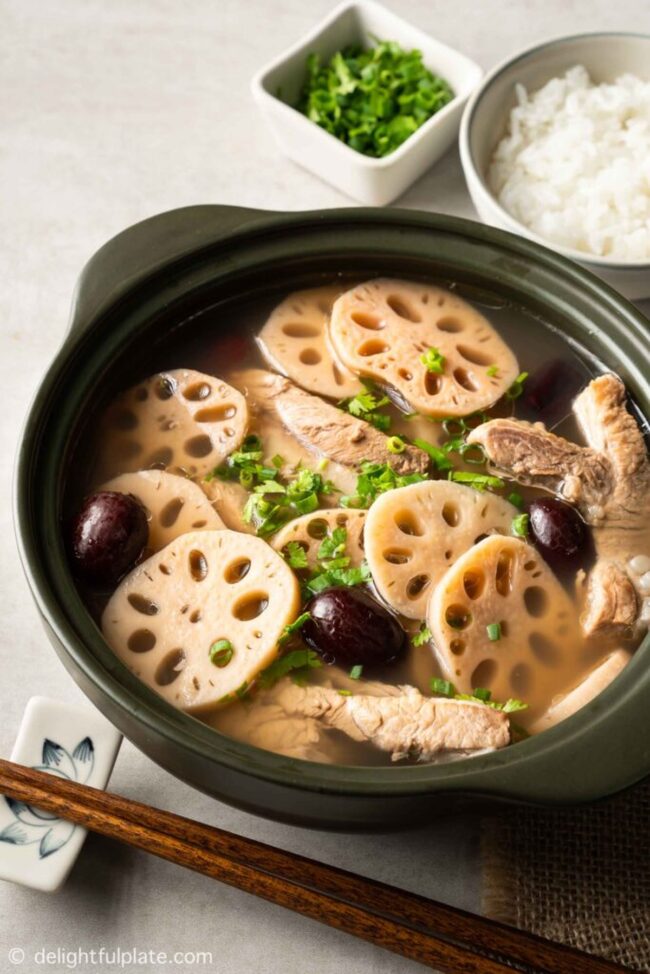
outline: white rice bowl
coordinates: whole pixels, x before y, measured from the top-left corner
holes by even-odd
[[[627,73],[612,83],[594,84],[583,66],[577,65],[530,95],[522,85],[516,85],[517,106],[510,113],[507,133],[495,149],[488,172],[488,182],[500,205],[535,234],[563,247],[620,261],[642,261],[650,258],[650,83]]]

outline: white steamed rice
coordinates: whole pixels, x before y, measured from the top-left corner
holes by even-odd
[[[496,147],[488,173],[488,181],[500,204],[520,222],[546,240],[570,248],[618,260],[632,261],[650,258],[650,83],[628,74],[613,83],[594,85],[583,65],[574,67],[530,95],[522,85],[516,85],[517,106],[511,111],[507,134]]]

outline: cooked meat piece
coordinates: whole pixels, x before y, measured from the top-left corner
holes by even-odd
[[[607,374],[592,381],[575,400],[573,409],[589,446],[580,447],[550,433],[540,424],[533,425],[515,420],[497,419],[481,425],[470,434],[467,441],[481,444],[494,467],[514,479],[556,492],[577,507],[593,529],[598,561],[588,580],[586,605],[582,620],[583,631],[588,635],[600,630],[619,632],[633,624],[639,613],[639,596],[648,595],[648,585],[631,570],[630,563],[640,555],[650,554],[650,465],[641,432],[625,404],[625,388],[618,376]]]
[[[352,416],[299,388],[283,376],[262,370],[252,369],[241,373],[233,379],[240,389],[247,392],[259,409],[265,409],[276,414],[286,429],[306,448],[317,455],[348,467],[357,467],[365,460],[390,464],[398,474],[425,473],[428,468],[428,455],[416,448],[408,445],[402,454],[393,454],[387,448],[387,437],[365,421]]]
[[[390,753],[394,761],[408,756],[428,761],[446,752],[469,751],[502,748],[511,741],[507,715],[479,703],[425,697],[415,687],[401,686],[398,693],[384,696],[361,694],[342,696],[337,690],[319,686],[301,687],[287,683],[278,694],[278,701],[287,713],[319,721],[331,728],[339,730],[358,742],[369,742],[383,751]]]

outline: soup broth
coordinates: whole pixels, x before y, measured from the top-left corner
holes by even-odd
[[[333,373],[329,374],[331,347],[319,344],[296,304],[295,322],[289,313],[283,328],[289,338],[304,339],[294,385],[313,395],[319,374],[350,392],[371,393],[370,408],[357,414],[362,421],[380,415],[378,434],[390,438],[389,448],[401,452],[406,444],[419,454],[417,443],[429,443],[433,457],[423,479],[460,485],[486,503],[500,497],[511,510],[505,527],[487,529],[471,539],[467,551],[455,552],[443,580],[432,580],[426,567],[411,579],[405,596],[423,607],[419,616],[404,613],[391,591],[390,567],[379,574],[367,572],[353,588],[368,591],[378,607],[392,614],[406,634],[403,649],[393,661],[358,664],[353,656],[334,660],[314,650],[314,640],[305,641],[309,626],[292,628],[291,619],[275,653],[281,660],[298,653],[320,665],[299,666],[276,678],[247,680],[229,699],[196,712],[196,716],[224,734],[287,755],[335,763],[367,765],[422,761],[418,747],[383,746],[365,732],[351,733],[347,716],[329,717],[324,725],[318,710],[297,696],[318,689],[339,695],[338,710],[360,697],[384,700],[386,694],[400,695],[400,688],[415,688],[423,698],[469,704],[471,717],[479,707],[501,716],[490,704],[512,705],[508,728],[513,742],[542,729],[548,710],[595,671],[613,653],[620,653],[623,661],[636,646],[643,630],[639,625],[597,627],[588,635],[579,632],[577,621],[585,596],[585,579],[595,566],[597,554],[588,526],[579,559],[546,567],[527,516],[533,503],[557,494],[559,482],[551,477],[540,487],[539,477],[521,476],[492,462],[484,439],[471,448],[472,430],[498,418],[542,423],[556,436],[582,447],[588,446],[571,407],[577,394],[606,369],[582,349],[572,344],[557,329],[522,308],[485,293],[478,297],[445,281],[439,286],[452,297],[465,295],[470,308],[486,318],[498,338],[516,358],[517,375],[494,403],[448,419],[415,414],[394,387],[359,376],[336,360]],[[199,422],[216,423],[237,442],[234,454],[261,449],[268,477],[286,486],[303,467],[341,486],[319,496],[318,508],[312,512],[314,551],[333,535],[322,515],[331,510],[342,511],[341,498],[350,504],[337,523],[348,537],[321,562],[347,561],[342,571],[353,569],[346,544],[354,533],[354,513],[367,510],[355,492],[360,469],[315,454],[299,437],[260,402],[255,369],[273,372],[275,349],[260,346],[260,333],[286,292],[278,292],[231,307],[210,307],[179,323],[163,341],[148,350],[146,360],[131,365],[136,398],[139,380],[181,368],[214,377],[244,396],[249,413],[245,440],[238,436],[239,412],[227,397],[200,409],[203,392],[200,382],[187,398]],[[246,522],[245,505],[257,487],[248,488],[225,454],[207,472],[191,473],[191,463],[179,463],[152,439],[134,467],[132,458],[125,459],[124,436],[111,445],[104,437],[106,418],[92,420],[73,466],[68,507],[76,512],[84,496],[105,488],[132,492],[131,488],[110,487],[127,470],[161,470],[190,478],[222,521],[221,525],[198,513],[185,529],[218,527],[242,531],[242,552],[255,533],[255,518]],[[530,582],[525,591],[522,661],[512,665],[507,679],[507,693],[499,699],[485,692],[493,669],[502,666],[500,652],[519,616],[511,614],[504,594],[502,610],[481,617],[484,577],[482,562],[475,568],[472,552],[489,551],[490,538],[512,537],[515,561],[521,544],[527,545]],[[118,585],[87,579],[77,563],[78,586],[98,622]],[[490,367],[498,380],[499,367],[483,360],[473,348],[465,347],[465,366],[455,368],[454,379],[462,394],[474,395],[472,374],[479,370],[484,379]],[[384,548],[385,561],[396,569],[412,556],[412,536],[429,527],[406,523],[416,508],[404,507],[403,545]],[[471,688],[459,693],[456,681],[462,683],[473,648],[466,632],[479,623],[489,636],[488,647],[471,676]],[[154,688],[173,682],[186,664],[193,647],[179,646],[151,679]],[[233,661],[226,625],[210,647],[214,669],[220,680]],[[305,589],[306,580],[319,569],[306,565],[298,554],[293,571],[304,585],[294,622],[318,592]],[[463,601],[454,617],[452,569],[457,560],[470,558],[462,580]],[[157,386],[156,414],[151,421],[161,427],[179,422],[169,410],[164,387]],[[363,325],[367,333],[365,352],[371,360],[386,333],[369,318]],[[194,436],[188,454],[199,467],[211,449],[210,436]],[[449,357],[436,372],[436,353],[426,346],[420,357],[433,366],[425,381],[434,385],[451,365]],[[258,639],[267,638],[263,591],[258,602],[240,610],[260,623]],[[418,330],[417,311],[394,300],[392,307],[405,329]],[[482,749],[475,746],[440,748],[425,760],[448,760]],[[181,498],[164,513],[171,538],[181,510],[188,510],[189,501]],[[452,505],[442,508],[450,538],[465,510]],[[248,557],[238,555],[230,567],[234,584],[246,576]],[[349,417],[351,395],[321,396]],[[146,614],[157,612],[154,596],[148,605],[141,601],[142,633],[155,625]],[[122,412],[120,420],[128,437],[131,425],[141,421],[137,408]],[[338,293],[353,292],[358,284],[341,278],[326,283]],[[551,640],[542,620],[555,612],[558,621]],[[443,665],[436,637],[449,648],[444,659],[456,661]],[[132,656],[139,666],[148,654],[137,646]],[[446,545],[444,531],[433,554],[437,560]],[[364,566],[363,533],[359,532],[359,566]],[[280,531],[262,535],[265,543],[272,545]],[[388,509],[391,490],[377,496]],[[201,576],[201,552],[197,553],[194,572]],[[437,598],[441,620],[431,615]],[[297,548],[280,549],[286,559]],[[641,546],[636,554],[642,559],[648,554]],[[432,282],[415,282],[425,291]],[[202,510],[198,494],[191,500]],[[469,475],[467,482],[450,476]],[[452,315],[445,327],[455,328]],[[287,703],[289,689],[296,697]],[[149,545],[141,559],[152,553]],[[410,484],[395,490],[411,490]],[[497,595],[500,569],[497,563]],[[329,316],[330,304],[322,312]]]

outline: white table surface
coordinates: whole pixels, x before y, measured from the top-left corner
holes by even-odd
[[[3,606],[0,651],[0,754],[9,754],[27,699],[38,692],[76,703],[83,699],[44,637],[21,572],[12,537],[11,467],[22,418],[40,377],[64,336],[71,293],[81,266],[102,243],[124,227],[161,210],[211,201],[285,210],[346,205],[352,202],[280,156],[251,101],[248,84],[253,71],[309,29],[334,4],[321,0],[0,0],[0,456],[0,589]],[[65,888],[52,897],[0,883],[0,972],[12,970],[10,947],[24,949],[23,971],[41,970],[41,950],[114,949],[165,952],[170,958],[130,963],[127,970],[269,974],[416,972],[420,967],[238,892],[91,835]],[[158,768],[127,742],[119,756],[111,787],[124,794],[475,910],[479,903],[478,822],[471,816],[438,818],[426,829],[387,837],[341,835],[295,829],[256,818],[202,796]],[[585,30],[612,29],[650,31],[648,0],[420,0],[390,0],[391,8],[488,67],[504,57],[543,38]],[[473,216],[454,149],[399,200],[399,205]],[[79,961],[80,970],[117,971],[119,963]],[[76,957],[62,955],[49,969],[70,970]],[[211,952],[212,963],[191,960],[195,951]]]

